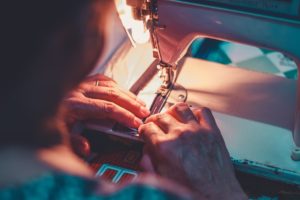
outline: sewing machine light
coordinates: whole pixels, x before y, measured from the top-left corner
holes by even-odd
[[[142,20],[138,20],[134,19],[132,11],[132,8],[126,4],[126,0],[115,0],[116,7],[123,25],[129,37],[129,38],[134,46],[138,43],[140,43],[139,44],[148,42],[150,38],[150,34],[146,27],[145,28],[144,21]]]

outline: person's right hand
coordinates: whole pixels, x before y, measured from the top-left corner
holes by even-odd
[[[65,112],[65,121],[69,128],[71,133],[71,145],[75,153],[81,157],[87,157],[90,152],[90,145],[86,138],[85,138],[80,135],[82,127],[78,126],[79,124],[92,121],[94,122],[106,120],[112,121],[116,121],[130,128],[137,128],[143,123],[141,119],[147,117],[150,113],[143,102],[130,92],[123,89],[112,79],[101,74],[97,74],[86,78],[86,79],[75,89],[69,93],[62,103],[62,107]],[[75,123],[80,121],[81,123]],[[73,125],[77,124],[77,126]]]
[[[147,117],[150,113],[143,102],[137,98],[134,94],[121,88],[114,80],[101,74],[97,74],[89,77],[80,84],[79,87],[74,90],[64,99],[63,106],[65,109],[67,114],[66,119],[69,122],[79,121],[100,120],[107,119],[114,120],[128,127],[133,128],[137,128],[143,123],[141,119]]]
[[[140,126],[139,131],[146,143],[143,163],[148,163],[148,169],[154,171],[162,176],[173,180],[188,187],[196,194],[196,198],[213,199],[247,199],[236,179],[231,161],[223,139],[217,126],[214,118],[210,110],[206,108],[201,108],[193,111],[183,102],[172,107],[165,113],[151,116],[146,120],[145,125]]]

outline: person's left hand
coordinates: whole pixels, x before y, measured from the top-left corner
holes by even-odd
[[[154,172],[166,178],[168,178],[190,189],[194,194],[196,199],[247,199],[238,182],[235,176],[234,169],[230,157],[219,129],[213,116],[210,110],[206,108],[202,108],[191,110],[187,104],[183,103],[178,103],[167,110],[166,112],[150,116],[146,121],[144,125],[140,126],[139,131],[145,142],[144,151],[144,156],[142,162],[143,167],[149,172]]]
[[[72,122],[77,121],[96,120],[111,119],[116,121],[128,127],[133,128],[138,128],[142,123],[142,119],[146,117],[150,114],[149,110],[146,108],[144,103],[140,100],[133,94],[120,88],[112,79],[105,76],[101,74],[97,74],[88,78],[80,84],[78,88],[71,92],[65,99],[63,103],[63,107],[65,107],[67,111],[67,121]]]

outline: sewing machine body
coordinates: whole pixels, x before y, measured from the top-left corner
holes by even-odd
[[[162,63],[175,70],[174,85],[166,97],[162,110],[177,102],[184,101],[194,107],[205,106],[212,109],[236,169],[270,179],[292,184],[300,185],[300,162],[292,160],[291,153],[299,142],[297,125],[299,121],[297,113],[299,109],[297,97],[297,81],[287,79],[266,74],[233,67],[225,67],[219,64],[207,62],[202,60],[191,58],[183,58],[189,46],[197,37],[204,37],[236,42],[274,50],[290,55],[299,66],[300,60],[300,28],[299,1],[286,2],[286,8],[280,11],[253,9],[244,5],[247,9],[237,9],[233,5],[228,5],[226,0],[214,1],[193,1],[159,0],[147,2],[154,2],[156,7],[155,14],[155,25],[150,28],[152,40],[152,45],[146,45],[143,55],[147,62],[141,59],[140,50],[131,49],[126,59],[131,60],[137,59],[128,68],[127,72],[130,71],[126,80],[122,76],[120,82],[130,87],[129,80],[135,79],[142,73],[134,73],[134,69],[140,68],[141,66],[150,67],[153,60],[151,53],[154,50],[154,55],[158,60],[157,64]],[[151,79],[146,83],[138,82],[146,85],[139,91],[139,97],[147,102],[148,107],[152,106],[162,82],[156,74],[150,73]],[[140,140],[136,135],[124,134],[120,131],[114,130],[113,125],[107,126],[93,124],[88,127],[103,132],[133,139]],[[111,66],[110,72],[116,76],[123,66]],[[295,5],[298,9],[294,10]]]

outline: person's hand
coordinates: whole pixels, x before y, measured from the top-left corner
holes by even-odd
[[[116,121],[128,127],[134,128],[138,128],[142,123],[141,119],[147,117],[150,113],[148,109],[146,108],[144,103],[140,100],[133,94],[120,88],[113,80],[101,74],[98,74],[87,78],[84,82],[80,84],[78,88],[71,92],[65,99],[63,103],[63,107],[67,110],[67,120],[72,122],[77,120],[81,121],[111,119]]]
[[[213,199],[247,199],[236,179],[231,161],[223,139],[217,126],[214,118],[210,110],[206,108],[201,108],[193,111],[183,102],[172,107],[165,113],[151,116],[146,120],[144,125],[139,128],[139,132],[145,140],[145,151],[143,163],[147,163],[146,168],[159,174],[182,184],[188,187],[196,194],[196,198]]]

